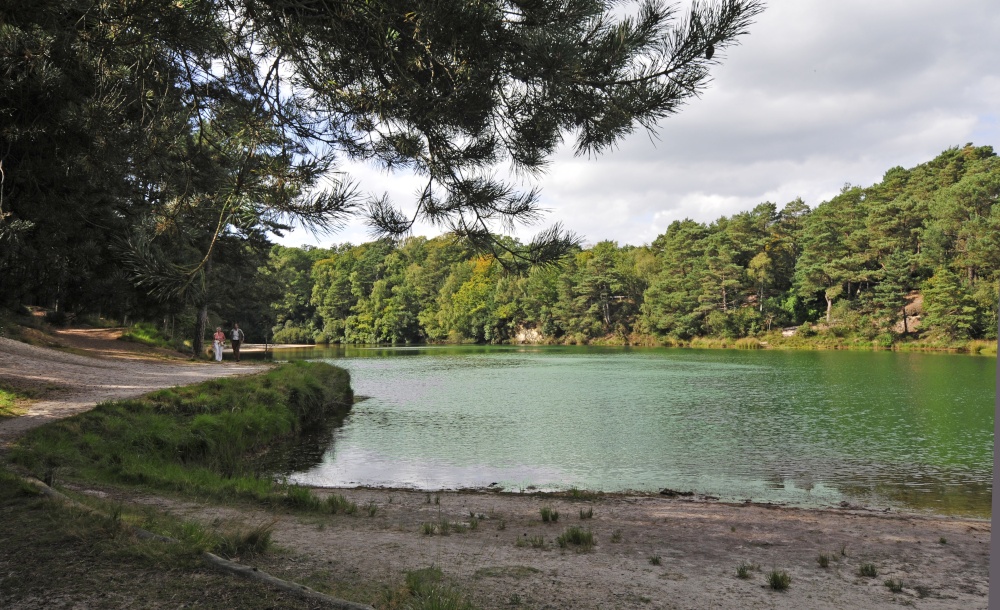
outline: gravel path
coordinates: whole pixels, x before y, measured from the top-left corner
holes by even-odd
[[[66,347],[87,355],[34,346],[0,337],[0,379],[17,388],[29,389],[41,394],[43,398],[31,404],[27,415],[0,421],[0,448],[5,447],[14,439],[31,428],[90,409],[104,401],[141,395],[157,389],[192,384],[214,378],[265,371],[268,365],[226,362],[216,363],[195,362],[168,356],[162,351],[110,339],[115,333],[106,329],[62,331],[55,336]]]

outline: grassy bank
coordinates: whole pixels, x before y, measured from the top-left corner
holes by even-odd
[[[10,461],[44,479],[65,478],[117,484],[142,485],[157,489],[212,496],[264,499],[287,498],[287,490],[275,485],[267,470],[271,455],[345,416],[351,407],[353,396],[347,371],[322,363],[295,362],[255,376],[215,380],[192,386],[158,391],[136,399],[107,402],[86,413],[30,431],[10,452]]]
[[[132,607],[195,607],[209,609],[246,608],[268,608],[297,610],[316,607],[314,603],[278,593],[268,586],[237,579],[208,569],[199,558],[200,551],[209,550],[245,558],[264,549],[247,544],[254,541],[251,533],[232,530],[215,531],[152,513],[132,512],[111,504],[96,506],[104,512],[102,516],[43,499],[36,489],[0,468],[0,522],[7,525],[0,528],[0,608],[82,607],[101,608]],[[130,532],[129,524],[168,533],[179,540],[175,543],[136,539]]]

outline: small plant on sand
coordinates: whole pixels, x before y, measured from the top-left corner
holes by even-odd
[[[506,529],[506,523],[504,519],[500,519],[498,523],[497,524],[497,530],[502,531]]]
[[[540,535],[536,536],[533,536],[527,539],[529,543],[532,548],[544,548],[545,544],[544,537]]]
[[[405,600],[387,600],[386,607],[404,607],[414,610],[474,610],[474,606],[460,592],[444,583],[443,575],[440,569],[433,566],[425,569],[406,572]]]
[[[287,488],[284,500],[285,504],[295,509],[313,511],[317,511],[321,508],[322,502],[319,498],[315,496],[309,488],[296,486],[291,486]]]
[[[431,494],[430,493],[426,493],[425,496],[425,503],[427,504],[431,504],[432,502]]]
[[[846,543],[842,543],[840,549],[840,556],[845,557],[847,556],[847,545]]]
[[[540,512],[542,521],[547,523],[552,521],[553,523],[558,521],[559,513],[555,510],[550,507],[541,507]]]
[[[749,579],[751,576],[751,571],[757,567],[751,563],[746,561],[742,561],[736,568],[736,574],[739,578],[744,579]]]
[[[567,548],[569,544],[576,547],[580,550],[590,550],[594,545],[594,540],[593,533],[589,530],[584,530],[577,526],[571,526],[564,531],[557,539],[560,548]]]
[[[273,520],[261,524],[247,531],[238,530],[220,535],[217,541],[213,546],[213,551],[224,557],[231,559],[256,557],[264,554],[269,551],[272,545],[271,537],[273,528],[277,521]]]
[[[617,543],[621,542],[622,538],[622,531],[617,529],[612,531],[610,539],[611,543]]]
[[[864,563],[859,566],[858,574],[863,577],[873,578],[878,576],[878,572],[877,567],[872,563]]]
[[[884,581],[884,585],[893,593],[898,593],[902,592],[903,586],[903,582],[899,579],[888,579]]]
[[[579,511],[579,515],[581,520],[587,519],[591,519],[593,516],[593,507],[589,507],[586,509],[581,508]]]
[[[648,560],[651,565],[657,566],[661,565],[661,556],[657,554],[656,554],[649,556]]]
[[[947,544],[947,539],[943,536],[939,538],[939,543],[942,544]]]
[[[436,494],[434,497],[434,504],[436,505],[440,505],[440,495]]]
[[[780,571],[774,568],[768,575],[767,580],[771,589],[778,591],[783,591],[789,588],[791,577],[784,571]]]
[[[351,515],[355,514],[357,511],[357,505],[342,495],[335,494],[327,497],[325,501],[327,509],[332,513],[335,514],[341,513]]]
[[[824,553],[818,554],[817,561],[821,568],[825,568],[829,567],[830,561],[830,556]]]
[[[474,531],[478,529],[480,521],[478,518],[474,517],[470,519],[469,524],[468,526],[470,530]]]
[[[432,536],[435,532],[435,527],[433,523],[428,522],[424,522],[421,527],[422,533],[426,536]]]
[[[369,517],[374,517],[378,511],[378,507],[375,501],[371,500],[366,506],[366,509]]]
[[[438,533],[443,536],[449,536],[452,530],[452,524],[447,521],[448,520],[443,519],[438,522],[437,529]]]

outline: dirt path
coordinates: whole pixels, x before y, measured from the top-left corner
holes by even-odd
[[[207,505],[121,491],[78,489],[84,492],[152,506],[216,527],[228,523],[247,525],[275,521],[273,538],[289,552],[263,561],[263,570],[359,601],[372,601],[371,590],[401,582],[404,572],[436,565],[481,608],[594,609],[764,609],[886,609],[904,606],[925,609],[986,609],[991,522],[983,520],[831,509],[823,510],[725,504],[655,496],[601,496],[588,499],[485,492],[433,493],[375,489],[337,490],[359,505],[357,515],[312,516]],[[90,357],[0,339],[0,379],[47,390],[49,396],[33,405],[27,416],[0,422],[0,442],[7,442],[25,429],[93,407],[97,401],[141,394],[157,388],[198,382],[211,377],[256,372],[264,366],[168,361],[167,355],[117,342],[108,331],[67,331],[56,337],[69,348],[100,356]],[[556,538],[574,524],[592,532],[597,544],[587,552],[559,548]],[[773,569],[787,572],[792,582],[787,592],[776,592],[766,586],[766,575]],[[560,512],[558,523],[542,523],[539,512],[544,505]],[[754,565],[747,580],[736,577],[736,569],[742,561]],[[858,575],[861,564],[873,564],[879,574],[872,579]],[[887,579],[902,580],[902,591],[894,593],[884,584]],[[821,553],[830,557],[828,568],[818,564]],[[593,509],[593,518],[581,519],[579,511]]]
[[[265,369],[267,365],[196,362],[184,359],[174,352],[116,340],[121,331],[105,329],[75,329],[56,332],[50,341],[72,351],[38,347],[0,337],[0,379],[15,387],[29,389],[42,395],[42,399],[31,404],[28,413],[23,416],[0,421],[0,448],[33,427],[87,410],[103,401],[140,395],[161,388],[191,384],[218,377],[254,373]]]

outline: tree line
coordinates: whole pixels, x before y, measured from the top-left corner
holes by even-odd
[[[909,169],[891,168],[879,183],[866,187],[845,185],[837,196],[810,209],[800,198],[779,206],[769,202],[707,224],[690,220],[675,221],[649,245],[628,247],[607,240],[570,252],[552,264],[536,266],[523,273],[512,272],[500,255],[486,255],[458,235],[339,245],[329,249],[273,247],[258,282],[276,290],[270,306],[275,341],[369,343],[474,342],[641,343],[709,336],[733,339],[760,336],[781,328],[801,327],[804,335],[821,328],[840,337],[850,335],[887,344],[912,337],[945,341],[996,338],[1000,248],[1000,161],[991,147],[966,146],[947,150],[931,161]],[[507,237],[510,251],[520,246]]]
[[[712,69],[764,8],[760,0],[711,0],[680,11],[660,0],[622,4],[614,0],[337,0],[0,0],[0,308],[35,306],[54,311],[54,320],[73,316],[165,320],[184,329],[198,353],[210,320],[252,319],[263,326],[270,308],[244,304],[276,236],[298,225],[330,233],[350,215],[362,215],[382,236],[399,237],[419,219],[445,227],[481,252],[502,257],[518,270],[556,259],[573,249],[579,239],[556,226],[543,231],[529,244],[501,239],[500,229],[538,219],[537,191],[523,192],[498,178],[500,166],[537,176],[557,146],[572,136],[578,153],[601,153],[635,130],[651,129],[705,89]],[[364,192],[337,167],[345,160],[413,172],[426,180],[410,217],[384,195]]]

